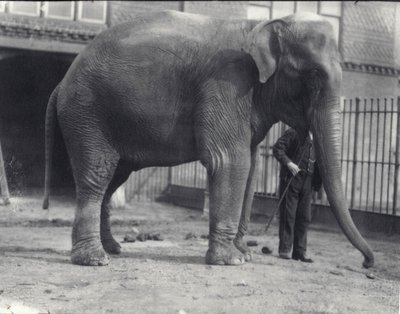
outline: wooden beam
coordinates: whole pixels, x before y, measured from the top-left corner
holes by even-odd
[[[0,36],[0,46],[6,48],[13,48],[29,50],[33,50],[50,52],[67,53],[77,54],[83,50],[86,46],[86,44],[76,43],[69,43],[53,40],[41,40],[21,38],[15,38],[4,36]]]

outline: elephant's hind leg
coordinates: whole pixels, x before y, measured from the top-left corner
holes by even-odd
[[[114,238],[111,233],[110,218],[110,213],[111,207],[110,202],[113,194],[128,178],[131,172],[131,170],[129,166],[120,161],[113,177],[108,187],[103,200],[101,208],[101,222],[100,229],[101,241],[104,249],[107,253],[112,254],[120,254],[121,250],[121,246]]]
[[[74,264],[93,266],[107,265],[110,262],[108,256],[104,250],[100,238],[100,208],[107,188],[114,174],[117,164],[119,158],[118,154],[106,145],[89,149],[82,148],[82,146],[77,149],[73,150],[72,166],[73,166],[76,185],[77,202],[77,206],[72,234],[72,246],[71,259]]]

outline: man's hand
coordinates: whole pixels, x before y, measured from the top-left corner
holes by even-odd
[[[301,170],[295,163],[291,162],[290,161],[287,165],[287,166],[289,170],[292,174],[294,176],[296,176]]]

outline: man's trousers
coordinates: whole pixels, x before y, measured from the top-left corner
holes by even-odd
[[[290,253],[293,244],[293,254],[300,255],[305,255],[307,244],[307,230],[311,220],[311,205],[312,189],[311,185],[312,177],[303,171],[293,178],[293,179],[280,206],[279,245],[279,253]],[[286,180],[281,179],[280,184],[280,196],[283,193],[290,179]]]

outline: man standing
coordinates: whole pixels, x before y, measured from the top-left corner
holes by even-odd
[[[281,164],[279,193],[281,197],[289,183],[289,186],[280,206],[279,245],[279,257],[285,259],[290,259],[290,253],[293,245],[292,259],[299,260],[303,262],[312,263],[312,259],[307,257],[306,253],[307,241],[307,231],[311,218],[311,204],[312,190],[318,191],[321,187],[322,182],[319,173],[315,158],[312,133],[310,131],[304,143],[300,142],[298,135],[294,129],[289,129],[284,134],[275,144],[273,148],[273,153],[275,157]]]

